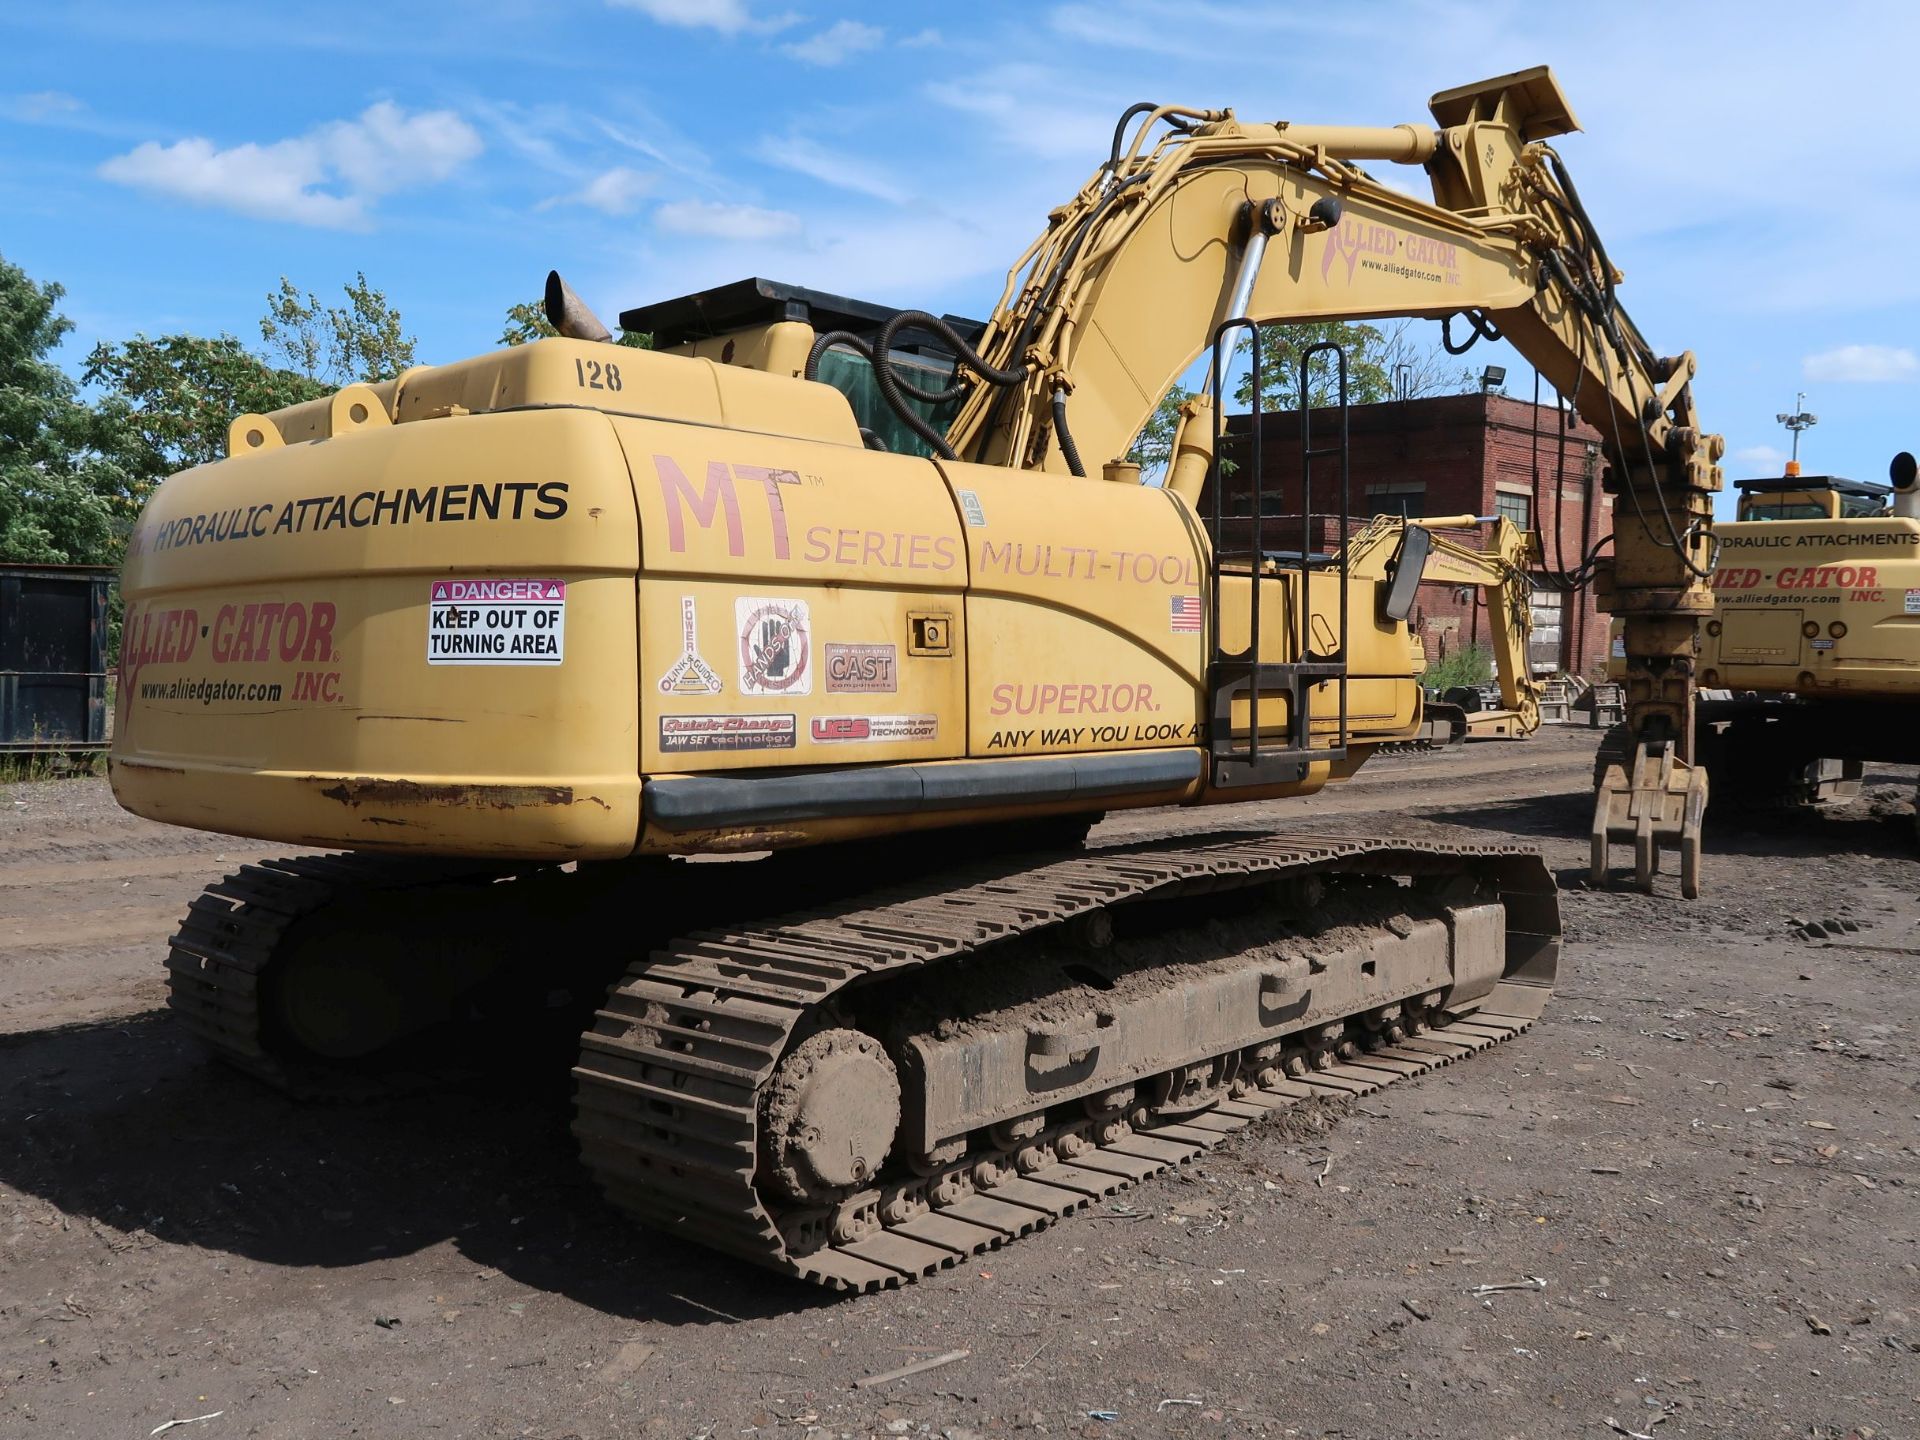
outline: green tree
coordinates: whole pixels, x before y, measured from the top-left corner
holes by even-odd
[[[259,326],[269,354],[295,373],[333,388],[357,381],[374,382],[394,378],[415,363],[416,338],[406,333],[401,318],[380,290],[370,286],[363,272],[343,287],[347,302],[344,306],[327,306],[311,292],[302,293],[283,275],[276,291],[267,295],[268,309]]]
[[[1261,325],[1261,407],[1266,412],[1298,409],[1301,357],[1313,344],[1334,343],[1346,350],[1349,405],[1442,394],[1463,393],[1479,388],[1470,370],[1440,348],[1421,344],[1415,321],[1404,320],[1388,331],[1364,322],[1319,321]],[[1306,401],[1311,408],[1338,403],[1338,364],[1331,352],[1321,352],[1310,361]],[[1241,372],[1234,394],[1237,404],[1250,408],[1254,392],[1250,367]],[[1243,337],[1236,347],[1235,358],[1248,365],[1251,358],[1251,340]]]
[[[512,347],[555,336],[559,333],[547,319],[543,303],[536,301],[516,304],[509,307],[500,341],[501,346]]]
[[[1393,397],[1391,374],[1382,362],[1386,336],[1375,326],[1357,322],[1317,321],[1260,326],[1260,402],[1263,412],[1293,410],[1299,407],[1301,358],[1313,344],[1339,344],[1346,352],[1348,375],[1347,397],[1350,404],[1372,403]],[[1334,356],[1329,352],[1314,356],[1309,365],[1306,402],[1310,408],[1338,403],[1338,366]],[[1234,390],[1234,399],[1243,409],[1253,406],[1252,338],[1243,336],[1236,346],[1235,357],[1246,365]]]
[[[510,347],[557,336],[558,332],[547,319],[543,301],[517,303],[508,308],[500,344]],[[622,329],[616,333],[614,343],[631,348],[652,349],[652,336],[642,332],[632,332]]]
[[[1127,458],[1140,465],[1145,474],[1152,475],[1164,470],[1172,459],[1172,449],[1181,421],[1179,408],[1196,393],[1176,383],[1159,402],[1129,451]]]
[[[111,425],[79,400],[76,384],[50,357],[72,326],[55,308],[64,292],[58,284],[36,284],[24,271],[0,258],[0,560],[29,563],[111,563],[132,515],[126,472],[113,456]]]
[[[99,343],[88,357],[82,380],[103,392],[99,408],[120,434],[119,454],[130,476],[136,502],[141,504],[154,485],[174,472],[224,458],[229,423],[240,414],[261,413],[323,396],[329,387],[296,371],[271,367],[230,334],[211,339],[177,333],[150,339],[142,334],[120,344]]]

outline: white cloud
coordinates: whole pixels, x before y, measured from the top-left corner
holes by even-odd
[[[776,34],[802,22],[803,16],[789,12],[755,18],[744,0],[607,0],[614,7],[635,10],[662,24],[688,29],[707,28],[729,37],[747,32],[763,35]]]
[[[311,145],[301,140],[262,146],[249,143],[220,151],[206,138],[193,138],[164,146],[150,141],[101,165],[100,174],[108,180],[259,218],[332,228],[358,228],[366,223],[361,198],[324,193],[313,188],[326,182],[327,176]]]
[[[1777,474],[1781,472],[1788,457],[1786,453],[1772,446],[1763,444],[1741,448],[1733,452],[1732,457],[1739,468],[1762,474]]]
[[[324,159],[350,189],[368,195],[388,193],[417,184],[440,182],[482,151],[479,135],[458,115],[446,109],[410,115],[392,102],[383,101],[370,106],[357,120],[335,122],[316,132]]]
[[[924,91],[932,101],[978,120],[1002,145],[1047,159],[1072,160],[1089,168],[1106,156],[1118,107],[1112,100],[1110,85],[1088,90],[1061,73],[1039,66],[1018,63],[998,66],[964,83],[942,81],[929,84]]]
[[[901,39],[898,43],[902,48],[920,48],[942,45],[944,38],[938,29],[928,28]]]
[[[542,201],[537,209],[544,210],[561,205],[579,205],[594,209],[608,215],[623,215],[631,212],[640,200],[654,188],[657,177],[627,167],[617,166],[597,174],[578,190]]]
[[[99,174],[109,181],[259,218],[330,228],[364,228],[371,200],[413,185],[442,181],[483,149],[477,133],[451,110],[410,114],[388,101],[369,107],[358,119],[323,125],[305,136],[265,144],[247,143],[222,149],[203,136],[165,144],[149,141],[100,165]]]
[[[762,141],[758,149],[759,156],[769,163],[836,187],[893,204],[904,204],[912,197],[883,172],[850,155],[828,150],[809,138],[789,135],[784,137],[770,137]]]
[[[659,23],[686,28],[710,28],[728,36],[745,30],[751,22],[751,16],[743,0],[610,0],[618,7],[636,10]]]
[[[659,229],[672,234],[702,236],[739,241],[755,241],[799,235],[802,223],[797,215],[745,205],[682,199],[663,204],[655,211],[655,223]]]
[[[789,54],[807,63],[822,66],[839,65],[855,55],[877,48],[885,36],[882,29],[852,20],[843,19],[808,39],[781,47]]]
[[[67,93],[49,90],[7,97],[0,105],[0,112],[12,118],[30,123],[56,123],[84,112],[86,107],[82,101]]]
[[[1804,377],[1810,381],[1847,383],[1902,382],[1920,378],[1920,357],[1910,348],[1868,344],[1843,346],[1805,357],[1802,365]]]

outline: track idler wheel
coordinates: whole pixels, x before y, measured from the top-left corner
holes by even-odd
[[[864,1185],[880,1170],[892,1148],[901,1116],[901,1089],[896,1069],[879,1041],[854,1029],[827,1029],[814,1034],[790,1050],[777,1067],[763,1103],[763,1151],[767,1175],[779,1191],[801,1204],[835,1203]]]

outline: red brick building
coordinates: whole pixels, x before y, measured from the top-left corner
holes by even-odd
[[[1592,675],[1605,665],[1607,626],[1588,589],[1571,594],[1554,584],[1612,530],[1612,497],[1600,492],[1600,434],[1569,414],[1564,432],[1559,411],[1497,394],[1466,394],[1351,406],[1348,413],[1350,484],[1348,521],[1341,523],[1337,460],[1323,457],[1314,464],[1309,535],[1313,549],[1332,550],[1353,526],[1378,513],[1502,515],[1540,536],[1545,562],[1535,573],[1534,669]],[[1287,517],[1265,525],[1267,548],[1298,548],[1302,510],[1300,415],[1278,411],[1262,417],[1263,514]],[[1488,637],[1483,595],[1475,589],[1424,584],[1412,620],[1432,659]],[[1243,477],[1252,476],[1245,416],[1229,419],[1228,457],[1238,461],[1225,496],[1228,513],[1247,514],[1250,497]],[[1338,442],[1338,411],[1327,409],[1312,412],[1313,443],[1318,449]],[[1472,546],[1480,544],[1480,531],[1441,532]]]

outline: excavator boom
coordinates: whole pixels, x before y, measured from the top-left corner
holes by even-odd
[[[1604,436],[1605,486],[1615,497],[1613,552],[1591,565],[1601,606],[1624,619],[1628,751],[1620,774],[1603,777],[1596,813],[1596,881],[1605,867],[1606,837],[1637,841],[1643,885],[1662,843],[1696,853],[1706,782],[1689,769],[1698,626],[1712,610],[1710,518],[1724,441],[1702,431],[1691,387],[1697,364],[1689,351],[1663,358],[1646,341],[1618,301],[1619,276],[1551,139],[1579,128],[1552,73],[1543,66],[1434,95],[1430,108],[1441,129],[1412,124],[1382,129],[1245,122],[1229,111],[1151,108],[1015,265],[977,349],[988,370],[1015,383],[977,388],[940,442],[955,456],[1088,474],[1125,455],[1163,393],[1227,326],[1237,322],[1415,316],[1465,320],[1468,336],[1503,336]],[[1176,442],[1172,487],[1196,497],[1211,458],[1201,433],[1209,418],[1197,408]],[[1360,159],[1423,165],[1435,197],[1429,205],[1366,174]]]

